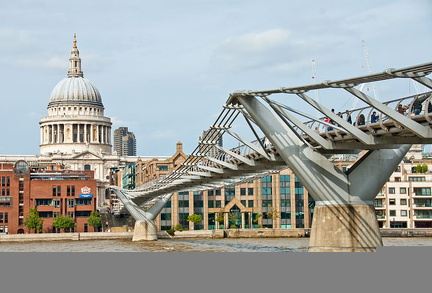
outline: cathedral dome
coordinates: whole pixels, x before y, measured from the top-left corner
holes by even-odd
[[[78,77],[67,77],[62,80],[56,85],[51,93],[49,105],[58,104],[82,103],[94,105],[103,107],[101,96],[99,92],[95,86],[88,80],[82,77],[76,76]]]
[[[74,40],[70,59],[69,57],[70,67],[67,75],[68,77],[62,80],[56,85],[51,93],[49,106],[61,104],[73,104],[77,103],[82,104],[88,104],[103,107],[100,93],[97,89],[89,80],[85,79],[81,67],[81,59],[79,55],[79,51],[76,44],[76,35],[74,35]]]

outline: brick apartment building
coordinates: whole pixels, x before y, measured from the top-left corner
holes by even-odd
[[[43,218],[43,233],[59,232],[53,225],[54,217],[58,214],[67,215],[75,219],[76,227],[69,232],[81,232],[94,231],[94,227],[89,227],[87,221],[91,212],[96,210],[96,194],[97,186],[94,177],[93,171],[76,171],[64,170],[61,165],[51,164],[44,165],[40,164],[29,165],[26,161],[18,161],[14,164],[10,164],[0,163],[0,233],[16,234],[29,233],[28,228],[23,224],[31,208],[36,208],[41,218]]]

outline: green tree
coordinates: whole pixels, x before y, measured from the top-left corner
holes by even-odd
[[[416,173],[426,173],[428,170],[428,166],[425,164],[420,164],[414,167]]]
[[[99,212],[95,211],[92,211],[87,221],[88,225],[94,228],[97,228],[102,226],[102,220],[101,220]]]
[[[218,222],[221,226],[224,222],[224,214],[222,210],[220,210],[216,215],[215,221]]]
[[[74,228],[76,225],[77,224],[73,221],[75,220],[69,216],[66,216],[59,214],[54,218],[53,225],[53,226],[57,228],[58,229],[63,229],[63,231],[66,229]]]
[[[184,229],[183,230],[183,225],[181,223],[177,223],[174,228],[175,231],[183,231]]]
[[[34,230],[35,233],[40,232],[42,232],[43,223],[43,219],[41,217],[40,219],[39,213],[38,213],[36,208],[31,208],[29,213],[24,221],[24,225],[31,231],[32,230]]]
[[[271,210],[265,213],[267,218],[272,220],[272,223],[274,229],[274,222],[278,217],[279,219],[279,213],[277,209],[276,208],[272,208]]]
[[[194,214],[187,216],[187,220],[193,223],[195,224],[193,225],[199,225],[201,223],[202,219],[203,219],[201,215]]]
[[[237,213],[229,213],[228,216],[229,222],[234,223],[229,227],[232,228],[238,228],[237,225],[238,216]]]
[[[257,213],[254,218],[253,221],[253,223],[258,224],[259,223],[259,219],[263,216],[262,215],[261,213]]]

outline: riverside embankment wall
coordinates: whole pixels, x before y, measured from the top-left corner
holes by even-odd
[[[185,231],[175,231],[174,236],[170,236],[166,231],[158,231],[158,238],[163,239],[174,238],[178,239],[185,238],[290,238],[309,237],[310,229],[232,229],[224,230],[220,230],[207,230]],[[0,235],[0,242],[19,242],[42,241],[71,241],[98,240],[121,239],[132,239],[134,232],[87,232],[85,233],[52,233],[30,234],[8,234]],[[402,229],[393,228],[389,229],[380,229],[383,237],[432,237],[432,229]]]

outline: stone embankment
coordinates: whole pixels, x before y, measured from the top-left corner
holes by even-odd
[[[186,238],[292,238],[309,237],[310,229],[232,229],[224,230],[207,230],[185,231],[175,231],[174,237],[170,235],[165,231],[158,231],[158,239],[166,239],[173,238],[177,239]],[[30,234],[8,234],[0,235],[0,242],[17,242],[40,241],[71,241],[98,240],[121,239],[128,239],[132,240],[133,232],[88,232],[84,233],[52,233]],[[391,228],[387,229],[381,229],[382,237],[432,237],[432,229],[404,229]]]

